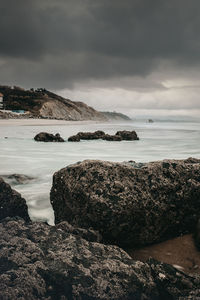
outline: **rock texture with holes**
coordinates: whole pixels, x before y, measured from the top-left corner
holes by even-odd
[[[98,235],[90,231],[85,230],[84,232],[71,226],[66,222],[61,223],[56,226],[50,226],[43,223],[37,222],[26,224],[23,219],[15,218],[8,218],[0,222],[0,242],[1,246],[0,257],[0,299],[12,300],[23,299],[46,299],[50,300],[61,299],[65,300],[72,299],[128,299],[153,299],[157,300],[162,299],[178,299],[182,296],[184,300],[191,295],[195,297],[200,291],[200,278],[186,275],[169,265],[152,260],[147,263],[132,260],[128,254],[118,247],[105,245],[98,242]]]
[[[193,231],[200,213],[200,160],[191,158],[186,160],[167,160],[142,164],[142,168],[134,167],[135,163],[119,163],[100,161],[91,161],[89,160],[66,167],[54,174],[53,185],[51,191],[51,201],[55,214],[55,222],[58,223],[65,220],[76,226],[87,228],[91,227],[97,230],[103,235],[104,241],[110,243],[114,243],[123,247],[136,247],[150,244]]]

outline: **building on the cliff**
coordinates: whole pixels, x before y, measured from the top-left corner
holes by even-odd
[[[0,93],[0,109],[3,109],[3,95],[4,94]]]
[[[12,112],[20,114],[24,114],[26,112],[23,110],[12,110]]]

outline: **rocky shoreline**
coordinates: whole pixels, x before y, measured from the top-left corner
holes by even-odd
[[[25,200],[4,181],[0,179],[0,238],[1,242],[0,259],[0,299],[6,300],[25,299],[125,299],[198,299],[200,292],[200,275],[194,274],[186,274],[171,265],[151,259],[144,262],[131,258],[120,246],[124,248],[128,245],[136,246],[150,244],[189,232],[194,232],[199,217],[200,189],[200,159],[190,158],[186,160],[167,160],[140,165],[133,162],[127,163],[115,163],[96,161],[86,161],[69,166],[55,173],[51,193],[51,201],[55,214],[56,226],[51,226],[41,222],[31,222]],[[198,225],[196,235],[198,245],[199,239]]]

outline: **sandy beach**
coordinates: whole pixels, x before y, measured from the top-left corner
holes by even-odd
[[[63,120],[47,119],[35,119],[29,118],[31,119],[0,119],[0,126],[48,126],[71,125],[85,125],[93,123],[94,124],[102,123],[103,122],[89,120],[85,121],[67,121]]]

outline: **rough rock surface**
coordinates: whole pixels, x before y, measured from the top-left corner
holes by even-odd
[[[28,214],[28,210],[25,199],[22,198],[21,195],[10,187],[9,184],[5,183],[3,179],[0,176],[0,220],[5,219],[3,218],[17,216],[22,217],[25,221],[30,221],[29,215]]]
[[[102,234],[105,241],[109,243],[113,243],[125,247],[137,247],[165,240],[169,238],[193,231],[200,213],[200,160],[190,158],[186,160],[167,160],[149,163],[140,168],[128,164],[100,161],[87,161],[69,166],[55,173],[53,179],[53,185],[51,191],[51,203],[54,210],[56,223],[66,220],[70,223],[77,226],[87,228],[91,227],[97,230]]]
[[[60,134],[58,133],[54,135],[46,132],[41,132],[35,136],[34,139],[35,141],[44,142],[64,142],[64,140],[61,136],[60,138]]]
[[[79,102],[74,102],[68,99],[49,99],[49,100],[45,102],[42,106],[39,111],[39,115],[44,118],[62,119],[67,120],[81,121],[82,120],[92,120],[105,121],[106,119],[103,114],[102,114],[91,107],[87,106],[85,103]]]
[[[169,265],[160,263],[154,260],[144,263],[138,261],[134,261],[121,249],[115,246],[109,246],[101,244],[96,241],[95,233],[91,236],[91,232],[87,235],[86,229],[84,237],[66,222],[61,223],[56,226],[50,226],[44,223],[32,223],[26,224],[22,219],[16,218],[6,218],[0,224],[0,242],[1,246],[0,257],[0,299],[5,300],[29,299],[34,300],[41,299],[50,300],[61,299],[65,300],[72,299],[118,299],[129,300],[134,299],[138,300],[145,299],[149,300],[170,299],[194,299],[200,293],[200,277],[189,276],[181,272]]]
[[[139,140],[139,139],[136,132],[134,131],[129,131],[123,130],[125,131],[118,131],[116,134],[116,135],[121,137],[123,141],[124,140]]]

